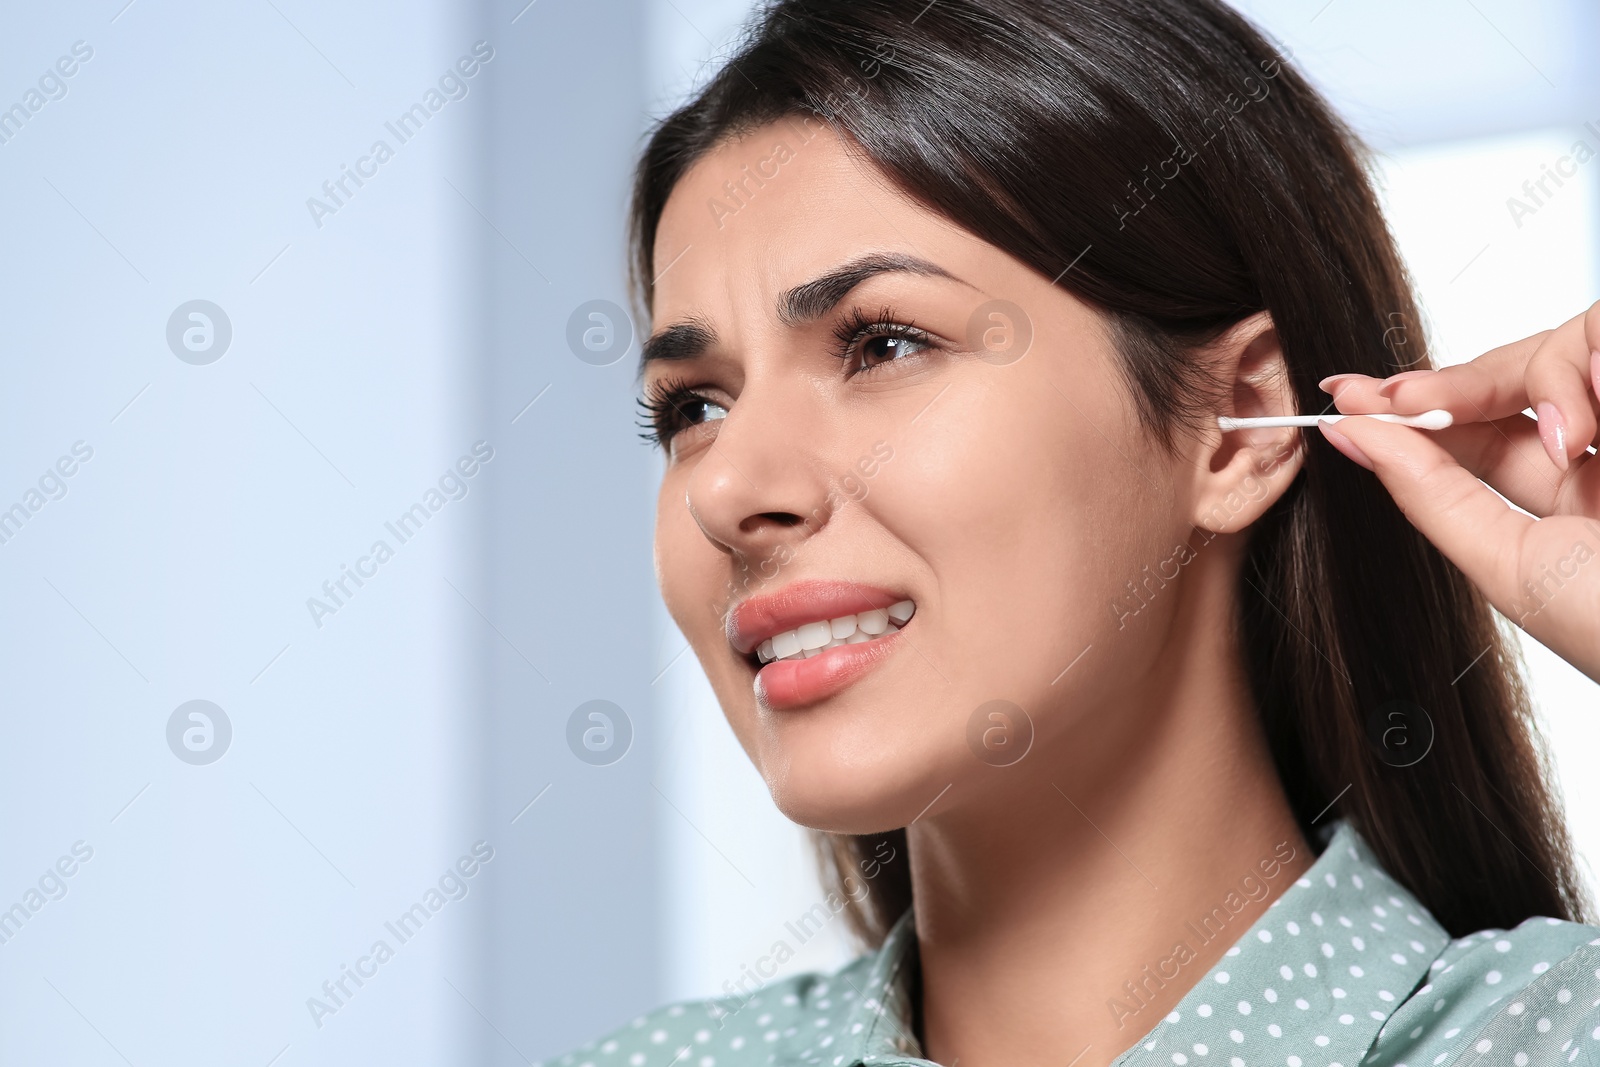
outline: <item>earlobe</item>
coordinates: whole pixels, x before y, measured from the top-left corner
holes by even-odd
[[[1222,431],[1212,423],[1202,435],[1202,446],[1196,458],[1192,521],[1199,528],[1215,533],[1236,533],[1258,520],[1292,483],[1303,462],[1304,444],[1300,429],[1291,428]],[[1214,370],[1225,387],[1220,391],[1228,409],[1214,412],[1215,416],[1249,417],[1297,414],[1297,402],[1276,331],[1269,315],[1263,311],[1241,322],[1206,350],[1205,356],[1214,361]]]

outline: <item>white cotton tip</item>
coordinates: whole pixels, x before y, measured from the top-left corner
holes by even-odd
[[[1449,411],[1442,409],[1432,409],[1414,417],[1414,421],[1407,423],[1415,427],[1430,430],[1440,430],[1450,427],[1453,423],[1453,416]]]

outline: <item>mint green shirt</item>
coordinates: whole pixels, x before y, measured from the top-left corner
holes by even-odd
[[[1131,986],[1109,999],[1107,1009],[1127,1026],[1128,1044],[1116,1067],[1441,1067],[1600,1064],[1600,928],[1535,917],[1508,931],[1489,929],[1453,941],[1414,897],[1388,876],[1355,829],[1341,821],[1321,856],[1227,951],[1162,1020],[1144,1020]],[[916,956],[914,920],[909,912],[895,924],[881,948],[830,975],[808,974],[770,983],[748,995],[669,1005],[549,1064],[551,1067],[929,1067],[912,1033],[909,993]],[[1069,1047],[1051,1062],[1064,1067],[1083,1050]]]

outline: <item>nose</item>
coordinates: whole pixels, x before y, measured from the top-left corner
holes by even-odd
[[[822,448],[818,447],[819,426],[826,424],[803,403],[782,395],[777,382],[760,386],[749,382],[688,478],[685,494],[686,505],[706,539],[747,567],[785,559],[830,522],[834,503],[829,491],[830,479]]]

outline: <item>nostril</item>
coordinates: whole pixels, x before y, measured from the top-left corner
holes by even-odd
[[[741,532],[752,533],[759,529],[766,522],[786,529],[802,524],[804,520],[799,516],[792,513],[780,512],[768,512],[749,517],[740,524]]]

